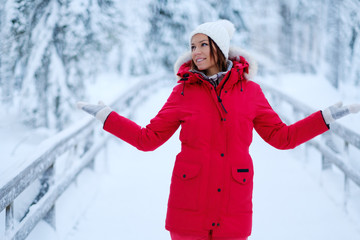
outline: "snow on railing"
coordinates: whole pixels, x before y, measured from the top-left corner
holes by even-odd
[[[360,167],[360,135],[349,129],[348,128],[337,123],[332,123],[329,131],[322,135],[322,139],[320,140],[316,138],[307,142],[306,147],[311,146],[321,154],[321,170],[328,170],[332,168],[332,165],[336,166],[344,175],[344,195],[343,202],[345,211],[346,209],[350,194],[350,180],[360,188],[360,171],[358,167],[356,170],[356,165]],[[302,117],[307,116],[316,111],[317,110],[311,108],[267,84],[261,83],[260,84],[264,92],[267,96],[273,107],[285,122],[290,123],[301,118]],[[295,116],[295,120],[289,121],[286,116]],[[356,151],[356,154],[350,154],[351,151]],[[341,145],[343,146],[341,150]]]
[[[0,185],[0,212],[5,211],[5,239],[25,239],[36,225],[40,221],[43,219],[55,228],[55,207],[56,201],[84,169],[88,168],[93,169],[95,158],[101,150],[105,148],[110,135],[101,130],[95,119],[87,116],[86,118],[67,129],[57,134],[44,142],[40,145],[36,154],[27,161],[28,164],[20,169],[11,177]],[[129,89],[110,104],[113,108],[127,116],[149,96],[163,85],[169,83],[163,80],[167,77],[158,76],[150,77],[149,76]],[[28,208],[25,214],[19,222],[14,218],[14,202],[19,195],[36,181],[41,183],[40,191]],[[55,176],[55,169],[64,154],[68,154],[71,159],[72,165],[60,176]]]

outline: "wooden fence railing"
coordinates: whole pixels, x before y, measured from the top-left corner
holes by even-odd
[[[322,160],[322,169],[325,170],[329,169],[333,166],[335,166],[344,174],[344,207],[346,208],[350,189],[349,186],[350,181],[351,181],[360,188],[360,169],[355,167],[360,165],[360,158],[355,158],[360,155],[360,135],[344,126],[337,123],[332,123],[328,132],[323,135],[321,140],[315,139],[307,142],[305,146],[310,146],[320,152]],[[296,116],[299,118],[307,116],[316,111],[316,110],[305,105],[291,97],[268,85],[262,83],[261,86],[264,92],[268,97],[269,101],[272,102],[273,107],[285,122],[291,123],[290,122],[285,115],[290,116]],[[286,109],[287,113],[282,115],[282,109]],[[349,154],[351,151],[356,151],[356,154]],[[293,112],[289,114],[289,109]],[[351,155],[356,157],[352,159]]]
[[[19,169],[11,176],[3,182],[0,182],[0,212],[5,211],[5,228],[4,239],[25,239],[36,225],[39,221],[43,219],[55,228],[55,205],[57,200],[84,169],[94,167],[94,160],[97,155],[106,145],[110,135],[105,133],[95,119],[88,117],[67,129],[59,133],[42,143],[35,155],[27,161],[29,164]],[[129,116],[134,109],[163,85],[168,83],[163,76],[156,76],[152,77],[148,77],[127,90],[126,92],[109,104],[115,109],[125,115]],[[14,216],[14,202],[19,195],[35,181],[39,181],[41,185],[39,192],[24,215],[20,220],[16,220]],[[70,155],[72,164],[65,172],[62,176],[55,176],[55,169],[64,154]]]

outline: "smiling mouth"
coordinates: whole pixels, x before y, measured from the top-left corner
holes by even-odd
[[[196,63],[197,63],[201,62],[205,60],[204,58],[199,58],[201,59],[196,59]]]

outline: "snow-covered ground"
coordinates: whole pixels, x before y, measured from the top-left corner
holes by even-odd
[[[115,138],[110,141],[106,155],[99,154],[95,171],[86,170],[59,200],[56,206],[57,220],[57,231],[41,221],[27,239],[32,240],[47,239],[75,240],[84,239],[88,240],[95,239],[169,239],[169,234],[164,228],[165,214],[171,173],[175,157],[180,148],[177,132],[170,140],[154,152],[141,152]],[[355,186],[351,186],[351,194],[347,210],[343,210],[343,175],[336,171],[321,172],[320,155],[311,150],[307,153],[308,158],[304,160],[303,147],[290,151],[280,151],[272,148],[265,143],[255,134],[251,150],[255,167],[254,206],[254,222],[252,239],[323,239],[330,240],[344,239],[351,240],[360,239],[360,190]],[[284,75],[257,79],[261,81],[266,81],[316,109],[321,109],[345,97],[338,95],[325,80],[315,76],[293,75]],[[3,122],[0,131],[9,141],[2,140],[1,145],[7,147],[8,156],[12,154],[21,159],[21,153],[24,158],[33,146],[26,144],[26,136],[32,136],[32,132],[27,129],[18,128],[8,120],[7,125]],[[134,114],[136,122],[144,126],[155,115],[171,92],[171,88],[164,88],[150,97]],[[114,81],[107,86],[93,88],[92,102],[99,97],[110,102],[116,91],[123,91],[125,87],[121,82]],[[356,122],[360,116],[351,116],[343,121],[356,130]],[[0,232],[4,230],[4,213],[0,213]],[[0,168],[4,174],[10,169]],[[48,133],[37,130],[39,135]],[[12,169],[16,169],[16,164],[12,164]],[[354,99],[344,99],[349,102]]]

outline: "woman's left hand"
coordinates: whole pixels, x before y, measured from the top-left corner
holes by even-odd
[[[322,114],[326,123],[329,124],[351,113],[358,113],[360,110],[360,104],[356,103],[357,104],[352,104],[344,106],[343,107],[342,102],[339,102],[327,108],[322,111]]]

